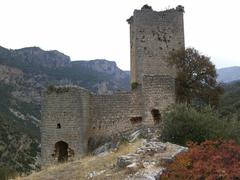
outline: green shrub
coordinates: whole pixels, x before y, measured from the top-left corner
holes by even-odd
[[[131,83],[131,88],[132,90],[137,88],[139,84],[140,83],[134,82]]]
[[[226,117],[224,120],[223,118],[224,124],[223,130],[224,134],[223,132],[224,139],[231,139],[235,140],[239,145],[240,143],[240,114],[239,112],[237,113],[231,114],[231,118]]]
[[[162,137],[164,141],[169,141],[177,144],[184,145],[189,141],[200,143],[206,140],[211,139],[216,139],[220,137],[224,134],[223,130],[225,125],[223,121],[219,120],[218,116],[216,114],[210,107],[206,107],[198,111],[192,107],[182,104],[178,104],[180,105],[175,105],[165,112],[163,119],[163,128]]]
[[[63,87],[65,86],[61,87],[58,87],[53,85],[49,85],[47,89],[47,93],[50,94],[53,92],[60,93],[64,93],[69,91],[71,89],[68,87]]]
[[[1,180],[5,180],[13,178],[17,175],[15,170],[12,170],[12,169],[8,167],[4,167],[0,166],[0,178]]]
[[[240,95],[239,97],[240,91],[240,81],[236,81],[238,82],[228,83],[230,84],[225,84],[224,91],[225,89],[225,92],[221,98],[220,100],[219,111],[221,115],[226,117],[227,116],[232,116],[232,114],[239,112],[240,114]]]

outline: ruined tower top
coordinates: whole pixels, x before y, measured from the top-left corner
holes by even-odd
[[[144,75],[159,75],[170,76],[175,78],[175,69],[168,66],[167,59],[170,52],[184,47],[184,30],[183,19],[184,7],[180,5],[172,9],[168,9],[164,11],[154,11],[151,6],[145,5],[139,10],[135,10],[133,15],[127,21],[130,25],[130,33],[131,55],[131,82],[142,83],[142,79]]]

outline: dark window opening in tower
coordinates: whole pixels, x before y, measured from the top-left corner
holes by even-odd
[[[61,128],[61,124],[59,122],[57,125],[57,129],[60,129]]]
[[[153,115],[154,124],[159,124],[160,123],[162,119],[161,118],[161,114],[158,109],[152,109],[151,111],[152,117]]]

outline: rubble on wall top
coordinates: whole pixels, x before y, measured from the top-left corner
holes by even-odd
[[[90,91],[82,87],[75,85],[57,85],[53,86],[55,85],[50,85],[47,89],[47,94],[51,94],[52,92],[61,93],[69,92],[69,90],[74,89],[82,90],[86,91]]]
[[[126,20],[130,25],[133,21],[133,16],[130,17],[130,18]]]
[[[143,11],[143,13],[146,11],[151,11],[155,13],[158,13],[160,15],[168,13],[172,13],[177,11],[180,12],[185,12],[184,10],[184,6],[180,5],[179,5],[175,8],[168,9],[161,11],[154,11],[151,6],[150,6],[146,4],[140,9],[142,10],[134,10],[137,11]],[[134,16],[131,16],[130,18],[126,20],[128,23],[128,24],[132,24],[134,20]]]
[[[178,10],[180,12],[184,12],[184,6],[180,5],[179,4],[176,8],[176,10]]]
[[[140,9],[142,10],[147,9],[152,10],[152,7],[147,4],[146,4]]]
[[[159,11],[159,12],[174,11],[176,10],[180,12],[184,12],[184,6],[180,5],[179,5],[175,8],[167,9],[163,11]],[[151,6],[150,6],[146,4],[140,9],[143,10],[149,10],[154,11]]]

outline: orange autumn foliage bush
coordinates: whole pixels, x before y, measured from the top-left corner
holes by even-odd
[[[209,141],[204,142],[199,145],[192,143],[188,144],[189,148],[189,151],[178,155],[175,161],[167,167],[167,169],[161,177],[161,180],[221,180],[240,180],[240,146],[233,141],[220,141],[222,140],[214,141]]]

